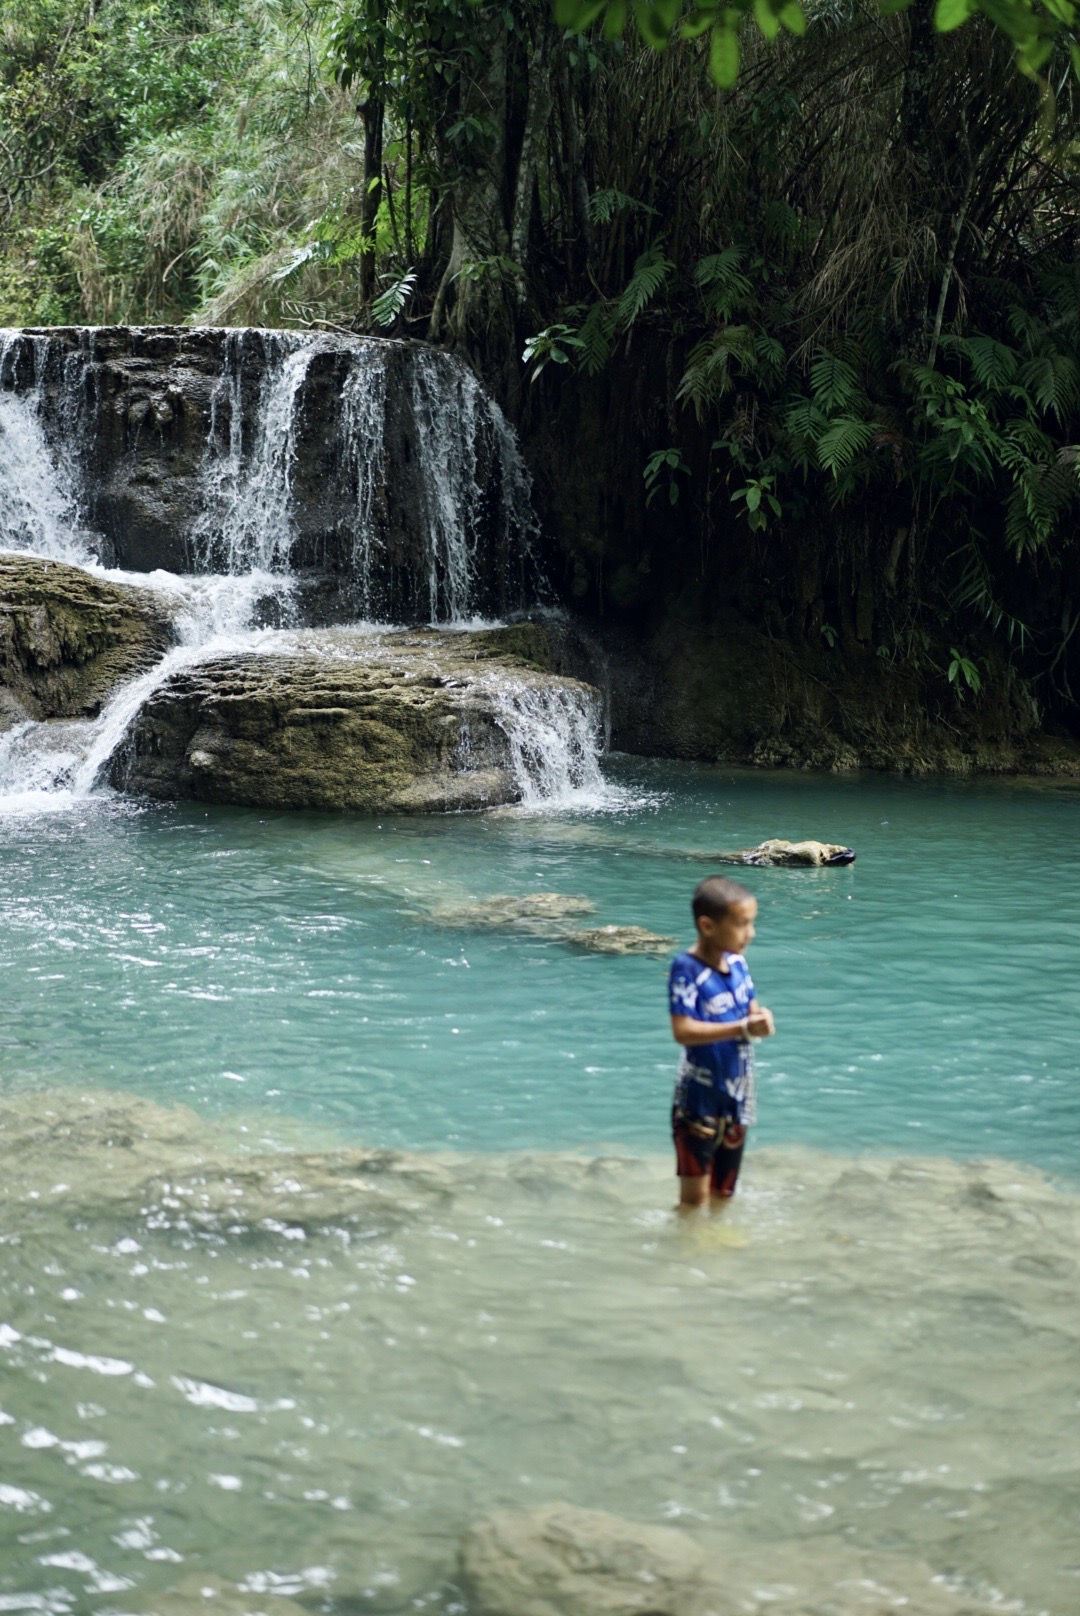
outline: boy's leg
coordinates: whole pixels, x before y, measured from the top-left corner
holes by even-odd
[[[747,1135],[747,1127],[733,1122],[722,1124],[722,1132],[711,1164],[710,1185],[711,1200],[715,1203],[727,1201],[734,1195]]]
[[[710,1192],[710,1169],[719,1129],[701,1120],[692,1121],[673,1108],[672,1127],[676,1158],[676,1170],[679,1181],[680,1195],[677,1211],[683,1214],[694,1211],[707,1203]]]

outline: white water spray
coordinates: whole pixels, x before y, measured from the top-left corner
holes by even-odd
[[[491,686],[496,702],[496,720],[507,736],[512,771],[521,793],[521,807],[528,809],[588,809],[607,805],[611,796],[599,766],[602,720],[599,696],[585,688],[535,685],[506,678]]]

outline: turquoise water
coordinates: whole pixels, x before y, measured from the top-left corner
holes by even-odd
[[[461,1534],[496,1511],[566,1503],[684,1532],[724,1574],[723,1609],[755,1616],[875,1616],[904,1608],[926,1616],[1074,1616],[1080,1602],[1076,1557],[1080,1107],[1075,1088],[1080,950],[1075,789],[773,776],[613,761],[622,808],[544,817],[512,813],[385,822],[85,800],[0,817],[0,1612],[56,1616],[416,1616],[463,1616],[491,1606],[460,1580]],[[666,1120],[675,1053],[666,1031],[664,959],[591,956],[562,939],[465,925],[461,909],[495,895],[550,891],[591,899],[597,923],[635,923],[688,940],[687,895],[716,851],[775,834],[850,842],[860,856],[847,870],[746,872],[762,906],[751,965],[780,1031],[761,1051],[761,1122],[739,1194],[722,1218],[676,1219]]]
[[[635,923],[689,942],[688,891],[712,866],[708,853],[777,835],[851,843],[859,859],[850,869],[746,872],[761,909],[750,965],[780,1031],[760,1052],[760,1143],[812,1143],[835,1151],[1009,1156],[1072,1177],[1080,1166],[1080,1109],[1075,1070],[1080,1020],[1080,792],[1068,786],[777,776],[613,760],[628,806],[596,814],[452,816],[388,821],[100,801],[0,818],[0,1039],[7,1084],[15,1088],[84,1082],[192,1105],[203,1113],[246,1110],[288,1115],[374,1145],[468,1149],[600,1147],[663,1151],[675,1051],[666,1030],[663,959],[591,956],[554,939],[440,924],[430,913],[498,894],[556,891],[593,900],[596,923]]]

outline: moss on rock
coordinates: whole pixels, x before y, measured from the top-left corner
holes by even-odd
[[[0,554],[0,730],[21,719],[71,718],[95,715],[115,685],[152,665],[175,640],[175,631],[161,599],[155,592],[106,581],[66,563],[13,554]]]

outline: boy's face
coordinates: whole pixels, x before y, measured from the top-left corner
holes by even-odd
[[[755,936],[755,923],[758,910],[757,900],[751,898],[732,904],[723,915],[717,918],[702,916],[698,921],[698,929],[703,942],[711,948],[734,954],[742,954]]]

